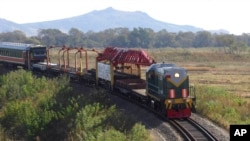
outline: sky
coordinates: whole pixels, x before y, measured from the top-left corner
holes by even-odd
[[[8,20],[17,23],[28,23],[61,19],[85,14],[97,10],[102,10],[111,7],[117,10],[126,11],[139,11],[147,13],[148,15],[157,20],[174,24],[183,25],[190,25],[202,28],[206,30],[213,30],[224,29],[228,31],[232,34],[240,35],[243,33],[250,33],[250,15],[249,0],[0,0],[0,18]]]

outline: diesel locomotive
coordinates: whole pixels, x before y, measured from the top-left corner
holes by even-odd
[[[191,116],[191,110],[195,111],[194,103],[195,99],[195,95],[191,93],[191,89],[192,89],[189,85],[189,78],[185,69],[178,67],[173,64],[168,64],[163,63],[159,64],[152,64],[148,69],[146,73],[146,82],[147,80],[146,92],[149,98],[150,98],[150,102],[153,107],[159,111],[163,111],[166,115],[166,117],[172,118],[189,117]]]

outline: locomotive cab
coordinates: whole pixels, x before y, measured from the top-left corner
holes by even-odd
[[[149,98],[150,103],[154,109],[158,110],[156,111],[164,112],[167,118],[172,118],[189,117],[191,114],[191,109],[194,108],[193,99],[193,95],[191,95],[191,92],[189,86],[189,78],[185,69],[176,66],[172,64],[168,64],[163,63],[159,64],[154,64],[149,67],[146,73],[147,87],[146,91]]]

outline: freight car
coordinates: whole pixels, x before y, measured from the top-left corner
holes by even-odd
[[[6,42],[0,42],[0,62],[1,62],[9,66],[15,66],[13,67],[20,66],[21,66],[27,69],[31,69],[32,65],[38,62],[44,62],[46,58],[46,48],[45,46],[29,44],[18,43]]]

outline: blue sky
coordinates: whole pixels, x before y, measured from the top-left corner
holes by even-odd
[[[250,33],[250,20],[249,16],[250,12],[249,4],[249,0],[1,0],[0,9],[0,18],[12,21],[18,23],[25,23],[45,21],[60,19],[85,14],[94,10],[100,10],[112,7],[115,9],[125,11],[141,11],[158,20],[170,23],[182,25],[191,25],[208,30],[224,29],[229,31],[230,33],[235,34]]]

